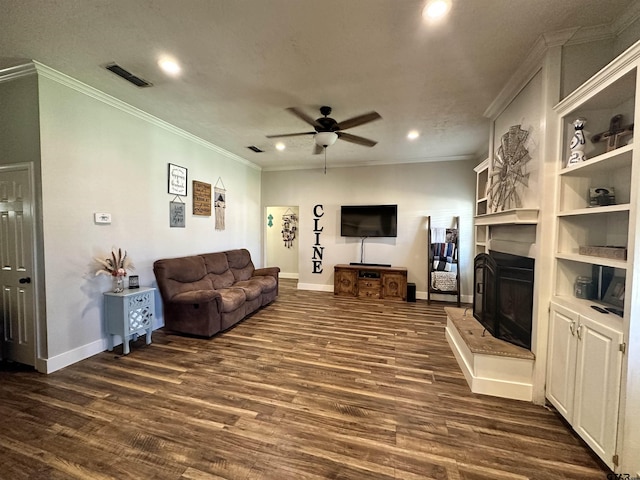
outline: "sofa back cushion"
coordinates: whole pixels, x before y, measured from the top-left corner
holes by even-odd
[[[201,256],[189,256],[177,258],[157,260],[153,267],[160,291],[164,299],[168,301],[176,295],[185,292],[200,290],[209,290],[213,288],[210,279],[208,278],[204,260]]]
[[[234,277],[235,281],[242,281],[251,278],[255,269],[249,251],[245,249],[238,249],[234,250],[230,250],[225,252],[228,261],[229,267]]]
[[[230,269],[226,254],[223,251],[218,253],[213,253],[200,255],[204,261],[207,273],[207,274],[215,289],[221,289],[230,287],[236,281]]]

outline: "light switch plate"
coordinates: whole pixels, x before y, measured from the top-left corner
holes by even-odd
[[[110,224],[111,222],[111,214],[109,213],[94,213],[94,220],[96,224]]]

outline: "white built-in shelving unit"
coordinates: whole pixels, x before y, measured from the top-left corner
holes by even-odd
[[[622,113],[625,126],[640,117],[636,98],[639,87],[640,44],[636,44],[559,103],[555,108],[560,126],[557,165],[556,239],[553,255],[553,289],[550,307],[548,356],[546,382],[546,397],[609,467],[616,470],[625,447],[625,435],[622,426],[637,407],[625,405],[626,391],[633,386],[628,382],[629,366],[629,353],[627,344],[631,330],[639,328],[633,322],[639,323],[638,286],[633,277],[633,269],[639,265],[635,249],[637,243],[639,170],[640,149],[633,143],[606,152],[606,142],[595,144],[586,161],[567,167],[574,120],[579,117],[587,118],[586,130],[592,134],[607,131],[612,117]],[[625,285],[623,314],[602,313],[591,307],[613,307],[602,300],[577,298],[573,290],[578,276],[592,277],[594,265],[613,267],[614,276]],[[589,207],[589,188],[615,187],[615,205]],[[627,248],[626,258],[612,258],[580,254],[580,246],[613,246]]]

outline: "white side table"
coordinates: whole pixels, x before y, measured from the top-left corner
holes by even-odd
[[[138,335],[146,334],[146,345],[151,344],[152,320],[155,314],[155,303],[154,298],[155,288],[126,289],[119,293],[108,292],[104,293],[105,301],[105,320],[108,337],[108,350],[113,351],[114,335],[121,335],[123,342],[123,352],[126,356],[130,352],[129,341],[137,339]]]

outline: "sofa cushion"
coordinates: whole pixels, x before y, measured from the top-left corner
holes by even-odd
[[[236,282],[234,285],[234,287],[242,288],[244,290],[247,300],[253,300],[261,296],[262,292],[262,286],[260,282],[256,281],[252,278],[252,279]]]
[[[226,288],[218,290],[221,296],[222,312],[226,313],[235,311],[239,308],[244,308],[244,304],[246,300],[246,296],[243,289],[233,287],[235,288]]]
[[[163,298],[169,301],[175,296],[186,292],[190,292],[206,290],[211,290],[213,286],[210,280],[207,276],[204,261],[200,256],[190,256],[177,258],[159,260],[154,263],[154,272],[158,282]]]
[[[274,277],[270,276],[255,276],[250,279],[259,284],[263,293],[272,291],[278,287],[278,283]]]
[[[200,255],[204,260],[207,273],[215,289],[230,288],[235,281],[233,274],[230,269],[226,254],[223,251],[218,253],[213,253]]]
[[[232,272],[236,282],[251,279],[255,269],[249,251],[245,249],[237,249],[235,250],[230,250],[225,252],[231,272]]]

